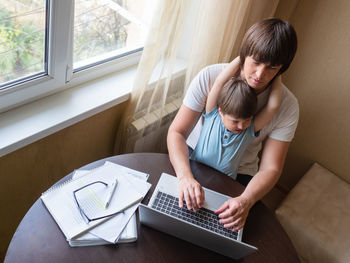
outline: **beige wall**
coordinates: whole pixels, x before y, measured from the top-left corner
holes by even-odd
[[[300,106],[300,119],[296,135],[288,154],[284,172],[280,181],[281,185],[290,190],[313,162],[317,162],[337,174],[350,183],[350,0],[305,0],[298,3],[290,19],[298,34],[298,50],[294,62],[284,77],[284,81],[288,87],[298,98]]]
[[[0,209],[1,213],[0,236],[0,261],[2,261],[12,236],[21,220],[26,212],[41,194],[57,181],[75,169],[93,161],[113,155],[114,139],[120,120],[121,113],[125,107],[124,103],[94,116],[16,151],[0,158],[0,173],[1,177],[0,192]]]

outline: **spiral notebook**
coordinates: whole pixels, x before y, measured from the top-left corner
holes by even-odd
[[[109,165],[104,165],[92,170],[85,175],[77,179],[67,181],[57,186],[51,188],[42,194],[41,199],[66,237],[68,241],[91,229],[111,219],[111,217],[108,217],[87,223],[82,217],[77,206],[73,196],[73,191],[92,182],[101,181],[111,184],[113,181],[118,180],[118,186],[117,190],[113,196],[110,206],[104,211],[100,211],[99,215],[117,213],[121,212],[139,202],[143,199],[144,195],[140,194],[134,186],[129,182],[127,173],[124,171],[111,164]],[[143,183],[150,184],[144,181]]]
[[[92,229],[76,238],[69,240],[69,246],[90,246],[111,244],[133,242],[137,240],[137,228],[135,211],[139,204],[136,204],[125,210],[120,214]],[[113,163],[107,162],[103,165],[111,165],[111,164],[124,171],[128,174],[128,179],[137,190],[140,193],[144,196],[146,195],[151,185],[145,183],[149,176],[149,174]],[[86,174],[90,170],[80,170],[75,171],[72,178],[77,178]],[[141,180],[145,182],[140,182]]]

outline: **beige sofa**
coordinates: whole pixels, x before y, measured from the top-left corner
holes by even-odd
[[[276,211],[276,215],[282,225],[291,239],[295,247],[302,262],[323,263],[341,262],[343,263],[350,262],[350,185],[331,172],[316,163],[315,163],[292,190]]]

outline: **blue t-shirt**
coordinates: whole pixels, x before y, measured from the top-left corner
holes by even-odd
[[[237,134],[234,133],[227,130],[224,125],[221,118],[217,106],[210,113],[204,114],[203,112],[204,121],[198,142],[190,157],[190,159],[198,161],[214,168],[230,176],[234,179],[236,179],[237,172],[241,158],[248,145],[258,134],[254,132],[254,120],[252,120],[251,124],[248,128]]]

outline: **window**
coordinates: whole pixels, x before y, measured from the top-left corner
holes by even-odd
[[[45,1],[22,1],[24,2],[16,1],[0,0],[0,83],[0,87],[5,87],[22,79],[27,79],[28,77],[41,75],[47,72],[45,51],[46,37],[46,6]]]
[[[81,0],[75,0],[75,7],[74,32],[74,52],[73,56],[74,70],[78,71],[92,64],[100,63],[103,61],[120,56],[134,50],[141,49],[146,35],[149,19],[147,16],[147,10],[145,5],[151,4],[146,1],[118,1],[106,0],[102,1],[98,0],[93,1]]]
[[[0,112],[4,110],[74,85],[102,76],[138,62],[155,6],[156,0],[53,0],[0,0]]]

